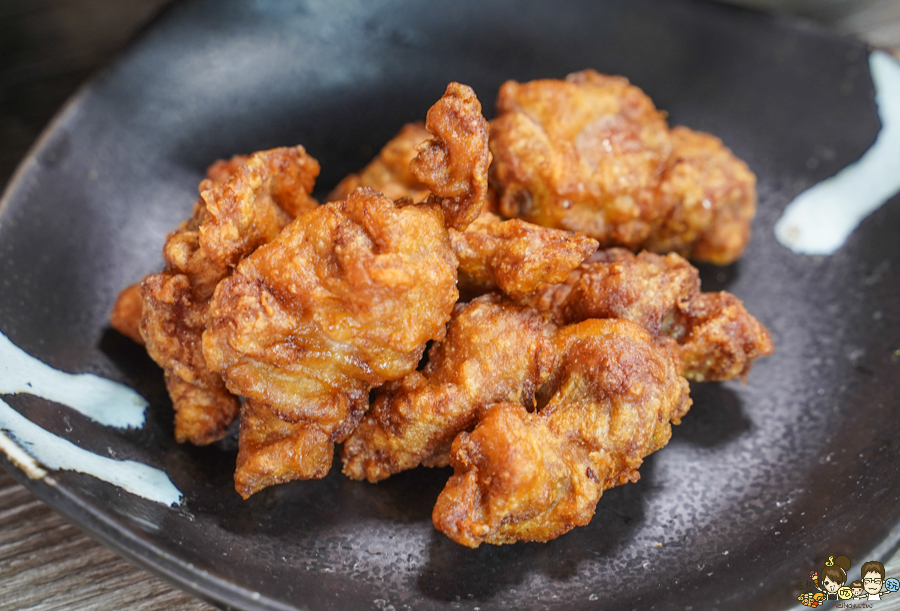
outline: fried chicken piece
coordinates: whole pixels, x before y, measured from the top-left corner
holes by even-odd
[[[211,180],[201,182],[200,193],[209,217],[199,227],[201,252],[217,264],[233,269],[239,261],[260,246],[271,241],[288,222],[307,211],[316,207],[317,203],[310,195],[319,172],[319,163],[307,154],[303,147],[284,148],[253,154],[241,165],[236,168],[229,179],[218,185]]]
[[[209,300],[217,284],[229,275],[240,259],[271,239],[298,213],[317,205],[309,195],[320,167],[301,147],[275,149],[216,163],[210,168],[207,179],[200,183],[200,199],[195,205],[192,217],[167,237],[163,251],[166,267],[163,272],[149,276],[141,283],[142,309],[140,332],[150,355],[165,371],[167,385],[175,412],[175,436],[177,441],[204,445],[220,439],[238,413],[238,399],[228,392],[220,376],[209,370],[202,352],[201,336],[205,328]]]
[[[760,322],[747,312],[741,300],[725,291],[716,293],[702,293],[694,299],[680,313],[680,330],[684,332],[675,339],[679,345],[685,376],[695,381],[719,381],[740,378],[745,379],[755,359],[772,353],[774,346],[769,331]]]
[[[366,408],[369,390],[388,380],[397,380],[416,368],[428,341],[442,339],[456,298],[456,264],[439,206],[432,204],[414,205],[394,202],[371,189],[360,188],[343,201],[328,203],[303,215],[286,227],[276,239],[243,260],[234,274],[219,284],[210,305],[208,326],[203,336],[204,355],[211,369],[222,375],[231,391],[249,398],[245,409],[254,419],[242,419],[236,488],[245,498],[266,486],[296,479],[321,477],[329,470],[334,442],[342,441],[355,427]]]
[[[562,328],[555,341],[560,356],[551,378],[540,393],[546,404],[536,415],[517,403],[502,402],[488,407],[472,433],[463,432],[453,441],[451,462],[455,472],[440,495],[433,511],[434,525],[454,541],[473,548],[484,542],[498,545],[520,541],[547,541],[590,521],[603,490],[638,479],[643,458],[664,446],[671,436],[671,424],[678,424],[690,406],[688,382],[679,375],[679,366],[666,351],[656,346],[652,335],[634,322],[622,320],[592,320]]]
[[[415,369],[428,341],[443,339],[457,294],[457,260],[451,249],[446,225],[464,226],[470,216],[477,217],[483,207],[489,153],[487,149],[487,126],[471,88],[452,82],[443,97],[429,110],[426,124],[435,137],[421,146],[409,169],[432,191],[425,203],[416,205],[406,198],[396,202],[367,187],[356,188],[345,200],[328,203],[297,218],[273,241],[242,261],[235,274],[218,285],[210,307],[208,327],[203,336],[203,353],[212,370],[222,375],[231,391],[247,397],[234,484],[244,499],[268,485],[323,476],[330,468],[333,443],[343,441],[363,416],[370,390],[388,381],[399,379]]]
[[[319,426],[302,419],[287,419],[275,412],[268,406],[251,400],[244,403],[241,409],[239,441],[239,451],[236,463],[235,481],[237,490],[245,499],[255,492],[269,485],[293,480],[300,474],[309,479],[324,477],[329,471],[333,453],[333,445],[328,434]],[[359,403],[361,399],[354,396],[353,401]]]
[[[744,162],[736,157],[717,137],[677,126],[669,132],[674,149],[659,188],[659,195],[665,209],[672,210],[661,226],[656,228],[643,247],[655,252],[677,252],[685,257],[724,265],[739,259],[750,237],[750,223],[755,215],[756,201],[756,178]]]
[[[137,343],[143,345],[144,341],[140,334],[140,325],[142,314],[141,284],[138,282],[122,290],[113,306],[110,316],[110,323],[112,327],[122,334],[128,337]]]
[[[596,249],[597,243],[583,235],[541,227],[515,219],[506,222],[490,212],[484,212],[463,232],[450,229],[451,242],[460,261],[459,282],[465,296],[475,296],[497,290],[519,298],[531,293],[540,283],[561,282],[588,254]],[[343,199],[357,187],[367,186],[395,200],[406,197],[416,202],[422,201],[430,195],[429,187],[415,177],[410,169],[410,164],[417,154],[417,146],[433,137],[422,123],[413,123],[405,126],[360,173],[346,176],[328,197],[329,201]],[[490,191],[485,206],[491,208]]]
[[[498,116],[491,124],[491,149],[495,162],[491,169],[491,184],[498,193],[500,213],[546,226],[580,231],[599,240],[603,247],[621,246],[634,250],[643,248],[662,253],[674,250],[686,256],[723,265],[738,259],[748,241],[756,203],[755,175],[715,137],[680,127],[669,131],[663,116],[644,93],[621,77],[604,76],[589,70],[570,75],[564,80],[540,80],[522,84],[510,81],[502,85],[498,101]]]
[[[494,214],[485,211],[463,232],[451,229],[451,242],[460,261],[459,275],[460,285],[466,295],[475,296],[497,290],[518,298],[531,293],[540,283],[561,282],[588,254],[596,249],[597,243],[586,236],[537,226],[519,220],[503,221]],[[360,173],[346,176],[328,197],[329,201],[343,199],[357,187],[365,186],[381,192],[394,200],[407,197],[416,202],[426,199],[431,192],[425,181],[429,180],[437,189],[441,188],[425,176],[420,181],[409,167],[418,153],[417,147],[433,137],[422,123],[412,123],[405,126]],[[473,113],[474,105],[461,94],[452,106],[448,103],[433,109],[431,126],[444,132],[443,138],[459,142],[445,118],[456,112]],[[473,157],[482,165],[489,152],[484,147],[482,126],[472,120],[456,130],[466,130],[470,146],[453,148],[458,159]],[[434,143],[427,143],[421,162],[416,162],[418,172],[423,173],[422,164],[441,153]],[[474,197],[481,197],[482,176],[473,176]],[[491,193],[488,189],[485,207],[492,208]],[[459,112],[454,106],[463,108]]]
[[[343,450],[344,474],[353,479],[366,479],[373,482],[418,465],[443,466],[448,465],[450,444],[457,433],[474,425],[478,406],[501,401],[516,401],[534,409],[536,392],[546,381],[553,363],[552,340],[556,327],[531,308],[515,306],[504,302],[496,295],[488,295],[455,308],[444,342],[433,345],[429,352],[427,365],[422,372],[414,371],[398,382],[391,383],[378,390],[370,410],[345,444]]]
[[[740,300],[727,292],[701,294],[698,270],[676,253],[662,256],[646,252],[635,255],[624,249],[609,249],[598,252],[572,272],[564,283],[543,286],[533,295],[521,301],[549,315],[556,324],[565,325],[595,318],[621,318],[635,321],[656,336],[670,338],[677,342],[685,376],[695,381],[724,380],[746,376],[756,358],[770,354],[774,348],[768,330],[746,310]]]
[[[444,213],[447,227],[462,231],[481,214],[487,204],[488,190],[488,168],[491,162],[488,124],[482,115],[480,103],[470,87],[455,82],[449,84],[443,97],[427,111],[425,126],[434,137],[417,146],[418,155],[409,163],[409,170],[418,181],[427,186],[431,193],[427,201],[439,204]]]
[[[229,393],[220,377],[209,370],[202,353],[201,341],[208,301],[197,296],[187,275],[166,271],[146,277],[141,286],[143,301],[143,317],[141,323],[141,333],[151,358],[164,369],[166,383],[175,413],[175,438],[180,444],[188,441],[196,445],[205,445],[221,439],[238,412],[238,399]]]
[[[478,407],[495,402],[516,401],[532,408],[534,387],[539,387],[550,361],[546,342],[558,324],[562,327],[591,319],[622,319],[634,321],[651,333],[659,349],[670,353],[682,366],[685,377],[698,381],[730,379],[747,375],[755,358],[772,353],[773,346],[767,329],[749,314],[737,298],[727,293],[701,293],[698,271],[680,256],[673,254],[664,257],[646,252],[636,256],[623,248],[599,251],[575,270],[563,284],[546,285],[519,303],[535,309],[516,307],[492,294],[456,308],[445,341],[432,347],[426,368],[378,391],[371,410],[344,446],[344,471],[350,478],[376,481],[417,465],[440,466],[447,464],[449,440],[474,424]],[[537,312],[546,313],[555,325],[549,325]]]
[[[326,201],[336,201],[344,199],[357,188],[364,186],[379,191],[392,200],[408,197],[415,202],[422,202],[430,193],[429,187],[415,177],[410,169],[410,162],[418,155],[417,146],[433,137],[422,122],[406,124],[396,136],[385,145],[376,158],[357,174],[350,174],[341,181],[329,195]]]
[[[521,299],[533,293],[541,284],[562,282],[587,256],[596,250],[598,242],[582,234],[541,227],[516,219],[502,221],[498,216],[486,212],[481,215],[464,231],[450,230],[451,243],[459,261],[459,286],[463,296],[475,296],[498,290],[513,299]]]
[[[226,389],[220,377],[209,371],[204,362],[193,371],[189,381],[176,374],[167,372],[164,376],[167,390],[176,411],[175,422],[175,438],[178,443],[190,442],[195,445],[206,445],[222,438],[231,424],[238,415],[239,400]],[[199,349],[192,344],[191,349],[193,353],[199,353]]]
[[[221,184],[225,182],[235,175],[240,168],[245,165],[249,157],[248,155],[234,155],[231,159],[215,161],[212,165],[207,168],[206,178],[213,184]]]
[[[649,97],[623,77],[601,75],[590,69],[567,76],[566,80],[538,80],[522,84],[510,80],[501,87],[497,103],[498,117],[491,122],[490,146],[494,161],[491,171],[491,181],[498,194],[501,214],[545,226],[582,232],[598,240],[603,247],[618,245],[634,248],[643,243],[668,212],[654,195],[672,148],[663,114],[656,109]]]
[[[563,325],[593,318],[625,318],[639,323],[654,335],[673,333],[675,311],[684,306],[700,292],[699,271],[680,256],[673,254],[662,256],[646,252],[635,255],[624,248],[611,248],[598,251],[572,271],[564,282],[542,286],[539,291],[523,302],[541,311],[548,312],[556,324]]]

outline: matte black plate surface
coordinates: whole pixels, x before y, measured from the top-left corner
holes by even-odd
[[[185,496],[184,507],[168,509],[85,475],[62,471],[48,481],[25,482],[35,493],[130,558],[199,595],[244,609],[589,609],[781,608],[796,604],[796,586],[829,555],[884,560],[897,541],[900,516],[900,248],[900,198],[896,197],[868,218],[833,257],[796,256],[775,241],[772,226],[793,196],[855,160],[871,145],[879,129],[865,47],[730,7],[692,2],[633,0],[552,3],[474,0],[362,2],[205,0],[178,4],[145,33],[123,58],[72,100],[22,167],[0,208],[0,330],[24,350],[59,369],[103,375],[132,386],[152,402],[144,429],[122,432],[101,427],[62,407],[24,395],[3,397],[15,410],[85,448],[162,467]],[[490,117],[497,89],[504,80],[556,77],[587,67],[628,77],[670,113],[670,122],[715,133],[753,168],[759,177],[760,207],[751,244],[742,261],[727,268],[703,267],[704,289],[733,291],[772,330],[777,352],[756,365],[747,382],[693,385],[694,407],[665,449],[646,460],[640,482],[606,492],[591,524],[550,543],[465,549],[433,530],[429,513],[449,471],[417,470],[375,485],[349,481],[336,471],[324,480],[275,487],[242,502],[231,486],[235,441],[200,449],[175,444],[161,372],[140,349],[108,328],[107,314],[119,289],[160,267],[163,236],[189,214],[203,170],[214,158],[300,142],[323,164],[319,194],[362,165],[406,121],[421,119],[451,79],[473,85]]]

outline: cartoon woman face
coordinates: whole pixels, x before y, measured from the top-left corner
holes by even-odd
[[[835,593],[839,588],[841,584],[835,581],[832,581],[827,575],[822,581],[822,585],[826,590],[827,592],[831,593]]]

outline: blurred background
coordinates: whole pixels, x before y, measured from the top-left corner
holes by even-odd
[[[0,0],[0,188],[5,186],[23,157],[61,106],[87,80],[126,46],[171,0]],[[86,536],[38,500],[0,469],[0,609],[96,609],[201,611],[213,609],[132,566]],[[900,56],[900,0],[721,0],[759,10],[786,15],[845,36],[855,37]]]
[[[5,185],[20,160],[59,107],[82,82],[119,52],[135,34],[172,0],[0,0],[0,185]],[[900,58],[900,0],[723,0],[729,3],[787,15],[816,24],[842,35],[857,37],[873,45],[889,49]]]
[[[892,49],[896,54],[900,49],[900,0],[725,0],[726,3],[746,6],[769,12],[787,14],[816,23],[843,35],[853,36],[876,46]]]

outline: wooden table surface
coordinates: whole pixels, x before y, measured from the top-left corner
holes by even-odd
[[[170,0],[0,0],[0,185],[5,185],[15,168],[55,112],[83,81],[124,47],[130,37]],[[0,611],[25,610],[209,611],[215,608],[195,599],[134,566],[92,539],[26,490],[0,468]],[[841,33],[856,36],[887,49],[900,58],[900,0],[726,0],[770,9],[787,10],[805,19],[814,20]],[[900,611],[900,593],[876,604],[878,611]],[[886,563],[887,576],[900,576],[900,553]]]

